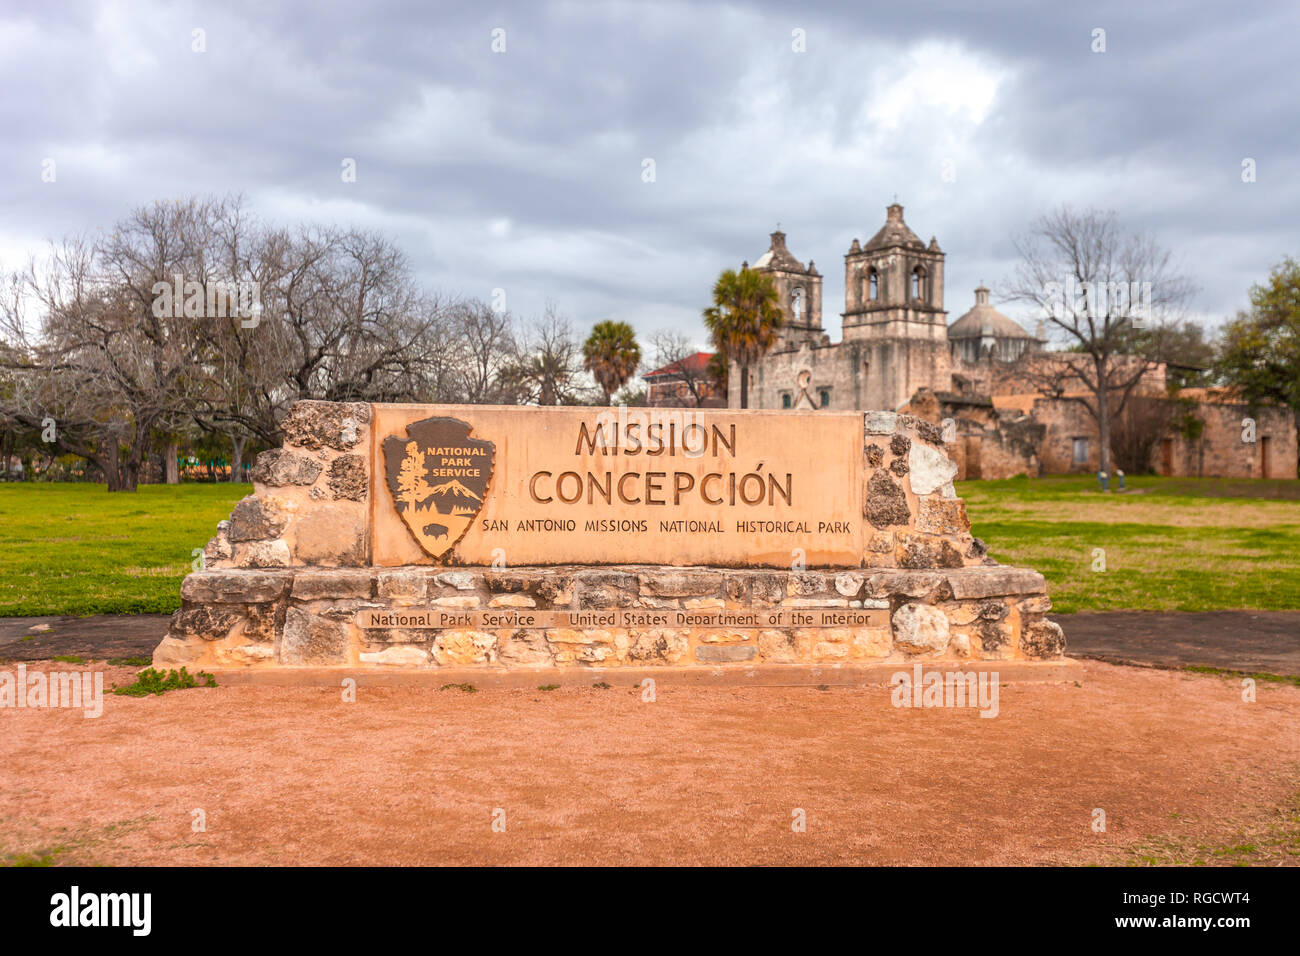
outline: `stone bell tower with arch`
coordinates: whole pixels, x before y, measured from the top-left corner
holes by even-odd
[[[843,346],[853,351],[863,404],[865,408],[895,409],[908,402],[919,387],[947,388],[951,378],[946,318],[943,301],[944,254],[933,237],[927,246],[905,223],[901,204],[888,205],[886,223],[864,246],[854,239],[845,258],[845,310],[843,314]]]
[[[796,348],[804,342],[822,344],[830,341],[822,326],[822,278],[811,259],[806,267],[791,254],[786,245],[786,236],[777,225],[778,229],[770,234],[770,247],[750,268],[771,276],[777,291],[784,318],[783,326],[775,348],[779,351],[788,348]]]

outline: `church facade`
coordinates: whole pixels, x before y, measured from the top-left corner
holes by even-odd
[[[901,205],[887,206],[885,224],[863,245],[855,237],[844,257],[845,279],[840,341],[833,343],[822,321],[822,278],[811,259],[806,266],[791,253],[781,230],[771,233],[769,249],[749,267],[772,276],[785,321],[774,347],[749,369],[748,407],[755,409],[895,410],[944,424],[949,456],[959,463],[961,477],[980,478],[1096,471],[1101,460],[1096,428],[1078,392],[1047,395],[1028,391],[1014,369],[1026,360],[1051,364],[1041,324],[1034,335],[992,306],[985,286],[975,289],[973,306],[950,326],[944,300],[944,253],[934,237],[925,243],[905,222]],[[1230,391],[1200,389],[1178,397],[1181,424],[1154,438],[1149,458],[1137,466],[1163,474],[1241,477],[1296,477],[1296,420],[1287,408],[1253,408],[1235,399]],[[1165,392],[1165,366],[1157,366],[1143,381],[1147,405],[1176,401]],[[740,407],[740,369],[733,361],[728,380],[728,407]],[[1257,421],[1260,438],[1243,444],[1241,420]],[[1193,401],[1198,428],[1187,428],[1186,403]],[[1112,428],[1137,430],[1137,423],[1120,422]]]
[[[756,408],[900,409],[922,388],[937,392],[954,392],[954,375],[959,385],[988,380],[986,366],[992,361],[1017,359],[1027,348],[1040,348],[1042,343],[1010,319],[991,309],[986,288],[976,289],[976,306],[950,328],[944,302],[944,254],[935,238],[925,243],[906,224],[900,204],[889,205],[884,224],[864,245],[854,238],[845,257],[845,297],[840,341],[833,344],[822,323],[822,278],[811,261],[807,268],[788,251],[784,232],[771,233],[769,250],[749,267],[772,276],[786,321],[775,347],[750,372],[749,407]],[[733,367],[729,380],[729,404],[739,407],[740,370]]]

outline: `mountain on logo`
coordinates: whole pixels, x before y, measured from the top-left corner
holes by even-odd
[[[480,496],[475,493],[457,480],[453,479],[442,484],[430,487],[430,497],[465,498],[476,502],[481,500]]]

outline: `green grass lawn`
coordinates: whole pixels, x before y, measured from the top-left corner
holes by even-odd
[[[1125,493],[1099,493],[1091,476],[958,483],[958,493],[966,499],[975,534],[984,539],[999,562],[1035,568],[1045,574],[1056,611],[1139,609],[1167,610],[1300,609],[1300,481],[1134,478]],[[109,494],[101,484],[0,484],[0,617],[63,614],[168,612],[178,608],[180,582],[191,567],[193,548],[201,548],[251,485],[141,486],[137,492]],[[1094,571],[1095,548],[1104,551],[1105,571]]]
[[[965,498],[975,534],[983,539],[998,562],[1035,568],[1045,575],[1055,610],[1063,612],[1132,609],[1197,611],[1241,608],[1273,610],[1300,609],[1300,480],[1168,479],[1142,476],[1129,480],[1126,493],[1101,493],[1093,476],[1057,477],[957,483],[958,494]],[[1105,571],[1093,571],[1096,548],[1103,552]]]
[[[104,484],[36,483],[0,483],[0,617],[64,614],[171,612],[179,607],[180,582],[191,569],[193,548],[202,548],[238,500],[253,490],[250,484],[143,485],[134,493],[108,493]]]

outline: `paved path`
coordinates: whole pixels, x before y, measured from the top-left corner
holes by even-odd
[[[1064,627],[1070,656],[1165,667],[1204,665],[1234,670],[1300,675],[1300,611],[1221,611],[1198,613],[1139,612],[1083,613],[1051,616]],[[74,655],[96,660],[129,657],[148,657],[166,632],[169,615],[103,615],[87,617],[0,618],[0,661],[46,660],[57,655]],[[50,624],[48,632],[32,631],[32,626]]]
[[[1121,663],[1135,663],[1167,667],[1204,665],[1234,670],[1300,676],[1300,611],[1141,612],[1128,611],[1051,615],[1064,627],[1069,655]]]
[[[93,660],[134,657],[149,657],[166,632],[170,615],[144,614],[140,615],[98,615],[83,617],[54,616],[23,618],[0,618],[0,660],[14,661],[47,660],[55,656],[74,655]],[[50,630],[38,631],[32,628],[48,624]]]

